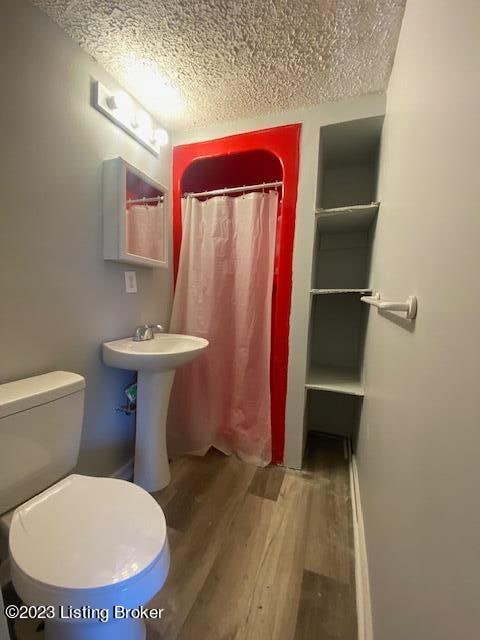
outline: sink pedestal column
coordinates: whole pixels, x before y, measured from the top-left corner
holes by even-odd
[[[137,400],[136,433],[134,468],[134,482],[149,492],[159,491],[170,483],[170,473],[166,442],[166,424],[170,394],[175,371],[152,372],[139,370],[137,381]]]

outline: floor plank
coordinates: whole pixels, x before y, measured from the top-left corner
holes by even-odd
[[[306,541],[305,569],[337,580],[347,584],[354,584],[354,563],[351,501],[349,496],[341,496],[331,491],[324,485],[309,486],[310,495]]]
[[[309,440],[305,454],[303,473],[304,477],[316,483],[327,482],[329,489],[342,496],[348,496],[350,492],[348,457],[345,447],[345,440],[338,438],[326,437],[316,433],[310,433]]]
[[[206,580],[179,636],[183,640],[195,638],[233,638],[241,624],[251,596],[252,585],[255,583],[264,551],[274,506],[273,501],[247,494],[236,517],[232,521],[227,534],[226,540]]]
[[[170,548],[170,552],[173,554],[180,543],[184,533],[169,526],[167,526],[167,531]]]
[[[260,638],[274,640],[292,640],[294,633],[303,572],[306,528],[306,515],[308,492],[303,481],[298,475],[287,473],[273,513],[264,550],[252,588],[252,592],[240,626],[234,636],[235,640],[256,640]]]
[[[258,468],[256,471],[249,488],[249,492],[254,495],[276,501],[278,497],[283,481],[285,473],[285,469],[283,467],[275,466],[270,466],[265,468]]]
[[[357,640],[357,629],[355,611],[355,597],[351,587],[330,578],[306,570],[303,577],[300,602],[294,640]]]
[[[207,457],[198,457],[190,456],[190,473],[183,475],[180,482],[176,482],[175,491],[163,508],[168,525],[180,531],[184,531],[188,528],[193,515],[202,505],[204,501],[209,499],[210,491],[216,480],[217,474],[229,464],[229,458],[218,452],[213,452]],[[162,504],[163,496],[157,496],[158,501]]]
[[[171,481],[167,487],[160,491],[152,493],[152,495],[160,505],[164,511],[169,502],[172,500],[177,493],[179,487],[185,479],[186,476],[190,477],[193,471],[192,466],[191,456],[179,456],[170,462]]]
[[[214,476],[208,490],[198,502],[193,502],[189,515],[190,520],[188,526],[183,532],[181,541],[172,555],[170,573],[166,584],[162,590],[151,602],[149,606],[164,608],[165,614],[161,621],[150,623],[150,627],[159,631],[169,640],[174,640],[178,635],[209,573],[223,543],[231,521],[243,500],[256,468],[240,462],[234,458],[223,456],[224,460],[216,467]],[[193,483],[190,490],[194,490]]]
[[[312,434],[307,451],[305,465],[305,472],[309,480],[310,502],[308,512],[308,523],[306,543],[305,569],[340,581],[347,584],[354,584],[353,529],[349,471],[349,462],[345,455],[344,441]]]

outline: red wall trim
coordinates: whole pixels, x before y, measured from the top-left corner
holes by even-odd
[[[287,386],[289,325],[291,302],[293,249],[299,165],[299,151],[301,123],[246,133],[209,141],[178,146],[173,149],[173,238],[174,272],[176,278],[182,233],[181,212],[182,177],[189,164],[201,158],[209,158],[257,150],[266,150],[278,157],[283,169],[283,194],[277,231],[277,271],[272,313],[271,401],[272,435],[272,463],[282,464],[284,457],[286,392]]]

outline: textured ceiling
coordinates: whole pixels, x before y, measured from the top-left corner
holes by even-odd
[[[42,9],[49,15],[148,109],[172,129],[186,128],[270,112],[280,111],[385,90],[389,77],[406,0],[32,0],[33,4]],[[184,105],[180,111],[174,112],[178,103]]]

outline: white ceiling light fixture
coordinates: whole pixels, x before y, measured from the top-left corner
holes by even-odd
[[[124,91],[111,92],[101,83],[97,80],[93,86],[93,106],[147,149],[155,155],[159,156],[160,148],[168,143],[169,139],[168,133],[153,119],[151,115],[128,94]]]

